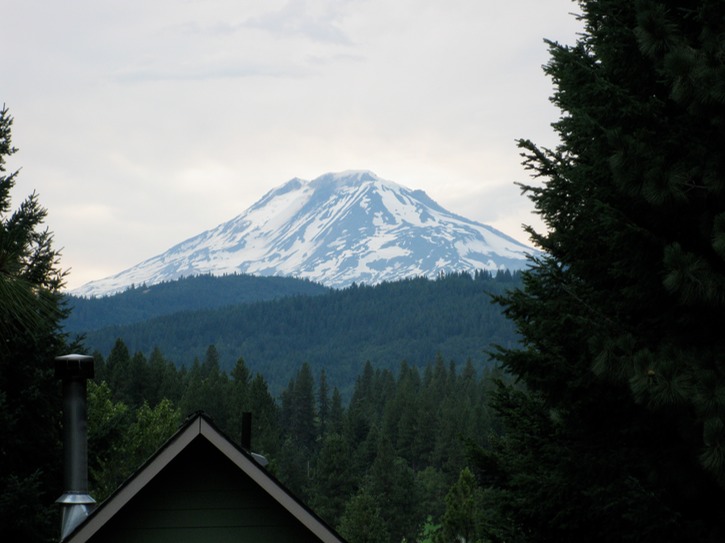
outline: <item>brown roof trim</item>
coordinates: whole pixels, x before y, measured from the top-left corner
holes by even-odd
[[[114,516],[167,465],[197,437],[203,436],[223,454],[324,543],[345,543],[345,540],[305,505],[291,494],[278,480],[255,461],[252,456],[228,439],[211,421],[205,414],[199,413],[192,417],[138,470],[67,537],[62,543],[85,543]]]

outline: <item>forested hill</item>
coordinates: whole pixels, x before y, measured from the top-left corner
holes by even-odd
[[[86,332],[113,325],[129,324],[182,311],[214,308],[238,304],[270,300],[297,295],[316,295],[329,292],[328,288],[314,282],[288,277],[261,277],[244,274],[231,274],[221,276],[203,275],[193,276],[149,286],[134,286],[121,293],[106,297],[92,298],[66,296],[66,301],[72,312],[64,324],[64,330],[71,333]]]
[[[86,347],[107,357],[118,337],[122,339],[131,351],[148,355],[157,346],[166,358],[181,366],[189,366],[197,359],[202,359],[210,344],[216,347],[222,369],[230,370],[239,358],[243,358],[251,369],[264,375],[273,391],[278,392],[287,384],[303,362],[308,362],[316,373],[325,368],[331,384],[340,388],[343,393],[349,390],[367,360],[376,367],[396,369],[403,360],[414,366],[424,366],[439,354],[446,359],[462,363],[471,358],[478,366],[489,358],[486,353],[495,343],[510,347],[516,340],[514,328],[502,314],[499,306],[491,302],[490,294],[498,293],[518,282],[518,278],[506,272],[493,277],[484,271],[473,276],[466,274],[452,274],[433,280],[422,278],[380,284],[375,286],[354,286],[317,296],[299,296],[199,311],[185,311],[138,323],[87,332]]]

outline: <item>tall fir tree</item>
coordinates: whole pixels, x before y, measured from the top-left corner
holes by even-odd
[[[105,379],[108,383],[114,395],[114,400],[121,401],[129,405],[132,393],[131,389],[133,376],[130,370],[131,366],[131,355],[127,346],[121,338],[117,338],[105,362]]]
[[[316,462],[315,475],[311,495],[311,504],[316,513],[333,526],[338,524],[344,511],[345,505],[353,493],[355,486],[355,481],[352,474],[349,460],[351,453],[347,442],[341,434],[328,434],[323,441]]]
[[[320,373],[318,388],[317,401],[318,434],[321,440],[327,433],[330,411],[330,405],[329,388],[327,382],[327,375],[325,369],[323,368]]]
[[[723,318],[725,307],[725,107],[725,3],[714,0],[580,0],[584,32],[573,47],[549,42],[551,60],[544,68],[555,84],[554,102],[563,113],[554,125],[561,143],[553,150],[539,148],[530,141],[520,141],[525,164],[544,184],[524,187],[546,227],[544,232],[528,231],[544,253],[524,275],[524,287],[500,299],[522,335],[523,347],[498,353],[504,367],[527,385],[527,394],[503,388],[498,393],[496,405],[509,433],[478,460],[487,487],[489,538],[528,541],[713,541],[725,539],[725,381]]]
[[[338,528],[342,536],[350,543],[386,543],[390,541],[390,535],[383,517],[379,503],[373,496],[361,491],[348,502]]]
[[[250,410],[253,414],[253,445],[255,451],[266,454],[273,455],[279,450],[279,410],[273,397],[269,392],[267,383],[262,375],[257,373],[249,386],[250,402]]]
[[[11,142],[12,119],[4,105],[0,111],[0,433],[4,436],[0,440],[0,541],[41,541],[53,536],[57,515],[52,502],[60,495],[62,480],[59,445],[60,393],[51,369],[53,357],[64,354],[65,342],[59,324],[65,313],[60,300],[60,291],[64,282],[64,275],[59,266],[59,253],[53,247],[51,233],[42,226],[47,213],[34,193],[25,199],[15,211],[11,211],[11,194],[18,172],[6,174],[6,159],[16,151]]]
[[[481,490],[477,487],[473,473],[468,468],[464,468],[461,472],[457,481],[450,489],[445,499],[446,507],[442,520],[441,529],[436,538],[438,543],[445,543],[452,541],[476,542],[482,540],[480,532],[480,498]]]

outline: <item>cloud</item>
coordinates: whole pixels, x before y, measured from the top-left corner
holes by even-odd
[[[352,41],[347,33],[343,29],[341,24],[346,11],[344,8],[351,3],[338,0],[289,0],[286,4],[279,9],[249,18],[239,25],[240,28],[246,27],[262,29],[282,37],[293,36],[302,36],[312,41],[340,45],[352,45]]]
[[[313,72],[307,67],[292,63],[272,65],[241,60],[237,62],[219,63],[201,61],[184,65],[169,66],[135,67],[122,70],[115,74],[114,79],[120,84],[137,83],[162,82],[205,81],[216,80],[257,78],[261,77],[270,78],[294,78],[311,76]]]
[[[13,53],[0,57],[4,101],[14,116],[15,165],[23,168],[17,186],[18,199],[37,188],[59,247],[64,245],[64,266],[74,268],[70,286],[127,268],[243,211],[267,191],[293,177],[313,178],[330,170],[369,169],[390,180],[424,190],[446,208],[477,221],[517,225],[528,220],[530,206],[512,183],[528,180],[513,140],[524,137],[549,146],[555,144],[549,124],[558,114],[548,101],[552,87],[540,69],[547,59],[544,37],[571,43],[577,27],[568,0],[276,0],[128,0],[121,2],[27,0],[9,3],[3,14],[6,41],[13,44]]]
[[[204,20],[190,20],[183,18],[178,22],[166,25],[143,37],[144,49],[129,44],[129,50],[136,53],[126,57],[132,63],[117,66],[112,77],[121,84],[130,84],[163,81],[196,81],[259,78],[297,78],[319,75],[320,67],[351,61],[358,62],[365,57],[356,51],[348,33],[343,30],[346,7],[356,1],[328,1],[292,0],[272,10],[267,7],[270,3],[264,2],[265,11],[242,9],[229,11],[239,16],[221,19],[206,16]]]

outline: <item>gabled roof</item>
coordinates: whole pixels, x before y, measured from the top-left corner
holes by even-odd
[[[338,534],[304,504],[295,497],[271,474],[258,463],[250,453],[236,445],[219,430],[206,415],[200,413],[190,417],[178,431],[135,473],[113,494],[96,508],[62,543],[82,543],[87,541],[110,521],[166,467],[192,443],[201,438],[205,440],[231,462],[298,521],[315,537],[325,543],[345,543],[344,539]]]

